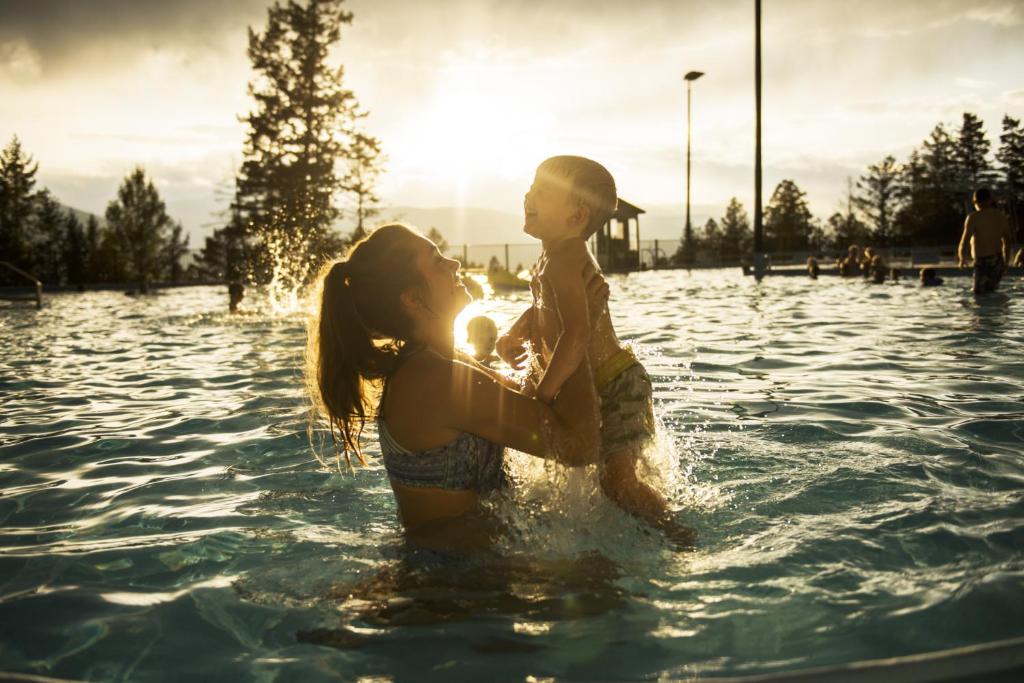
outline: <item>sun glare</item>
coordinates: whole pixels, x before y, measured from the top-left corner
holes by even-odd
[[[461,189],[495,178],[504,179],[517,178],[532,167],[550,145],[553,127],[551,117],[530,104],[538,99],[524,96],[530,84],[515,82],[515,74],[490,66],[468,62],[446,67],[441,73],[433,94],[410,122],[410,131],[403,143],[402,154],[411,165],[429,170],[438,177],[451,179]]]

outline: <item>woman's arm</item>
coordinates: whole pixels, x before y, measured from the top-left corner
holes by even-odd
[[[479,362],[472,356],[461,351],[456,350],[456,360],[460,361],[477,369],[486,374],[504,386],[515,391],[521,391],[522,387],[520,383],[514,379],[503,374]]]
[[[554,459],[571,467],[596,462],[599,449],[599,424],[596,398],[591,381],[565,397],[585,404],[568,407],[564,400],[552,407],[508,388],[486,373],[466,363],[435,356],[417,369],[416,384],[424,388],[422,405],[430,420],[454,430],[469,432],[531,455]]]

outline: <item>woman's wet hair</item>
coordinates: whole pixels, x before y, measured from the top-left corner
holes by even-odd
[[[351,247],[346,258],[326,263],[316,281],[318,308],[310,322],[307,334],[305,377],[311,408],[309,427],[311,444],[317,422],[327,422],[336,456],[344,453],[346,463],[351,469],[351,452],[365,465],[360,446],[360,437],[370,411],[368,389],[376,387],[397,367],[399,357],[412,335],[413,321],[402,306],[401,295],[410,290],[424,287],[425,283],[415,261],[424,238],[413,229],[401,224],[387,224],[377,228]],[[320,460],[320,448],[313,447]]]

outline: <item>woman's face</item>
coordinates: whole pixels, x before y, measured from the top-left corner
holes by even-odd
[[[425,303],[433,314],[441,317],[454,319],[463,308],[471,301],[471,297],[463,285],[459,274],[460,264],[457,260],[444,257],[433,242],[425,238],[420,238],[422,243],[417,249],[416,264],[427,288]]]

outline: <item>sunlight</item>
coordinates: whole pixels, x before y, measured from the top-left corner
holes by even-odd
[[[402,156],[417,167],[427,169],[437,177],[451,179],[460,197],[469,195],[475,186],[494,178],[521,178],[550,147],[554,126],[550,116],[538,110],[534,103],[540,99],[527,82],[515,82],[514,74],[484,63],[463,62],[450,65],[441,72],[433,96],[409,123],[410,128],[402,143]]]

